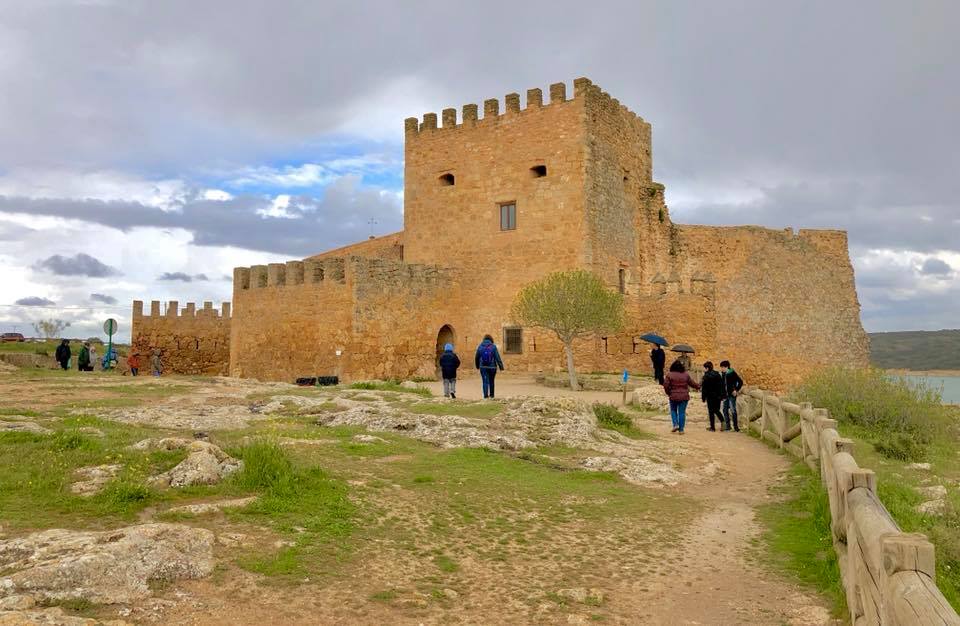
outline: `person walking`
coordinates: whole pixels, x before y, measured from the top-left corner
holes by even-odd
[[[720,362],[724,393],[723,402],[724,430],[728,431],[731,430],[731,417],[733,428],[736,432],[740,431],[738,423],[737,408],[737,397],[743,385],[743,381],[727,359]]]
[[[83,342],[78,358],[78,368],[80,372],[92,371],[92,367],[90,364],[90,347],[89,342]]]
[[[686,409],[690,398],[689,393],[689,388],[699,390],[701,386],[692,379],[681,361],[674,361],[664,379],[663,387],[669,399],[671,417],[673,424],[672,432],[684,433]]]
[[[159,350],[154,350],[151,357],[151,365],[153,376],[158,377],[162,375],[163,368]]]
[[[723,395],[723,380],[721,374],[715,370],[712,362],[708,361],[703,364],[704,374],[701,383],[701,395],[702,401],[706,403],[709,416],[709,431],[716,431],[715,422],[719,421],[722,430],[723,429],[724,419],[721,413],[721,406]]]
[[[59,363],[62,370],[68,370],[70,365],[71,351],[69,344],[69,340],[63,339],[55,352],[55,360]]]
[[[483,397],[493,399],[495,396],[495,379],[498,369],[502,371],[504,368],[499,352],[493,340],[492,335],[485,335],[475,354],[475,367],[479,369],[482,381]]]
[[[133,351],[127,358],[127,364],[130,370],[132,376],[137,376],[139,371],[140,365],[139,352]]]
[[[444,351],[439,360],[443,385],[444,397],[456,399],[456,385],[457,371],[461,363],[460,359],[454,352],[454,346],[448,342],[444,347]]]
[[[89,348],[89,371],[95,371],[98,360],[98,356],[96,350],[96,346],[88,342]]]
[[[654,379],[661,385],[664,383],[664,371],[666,356],[664,351],[660,345],[654,343],[654,349],[651,350],[650,355],[654,371],[653,374]]]

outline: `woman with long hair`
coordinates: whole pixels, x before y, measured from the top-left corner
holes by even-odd
[[[700,385],[694,381],[686,371],[685,365],[679,360],[675,360],[671,365],[664,379],[663,387],[669,399],[671,417],[673,425],[672,432],[684,433],[686,408],[690,399],[689,388],[700,390]]]

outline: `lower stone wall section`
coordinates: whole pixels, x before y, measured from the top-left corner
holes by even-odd
[[[202,309],[196,309],[194,303],[188,303],[181,313],[178,309],[178,302],[168,302],[165,314],[161,314],[159,301],[152,301],[150,315],[143,315],[143,301],[133,301],[131,352],[138,351],[140,355],[141,369],[144,373],[149,373],[151,354],[158,349],[165,373],[198,375],[227,375],[229,371],[231,326],[230,303],[224,303],[220,311],[213,308],[211,302],[205,302]]]

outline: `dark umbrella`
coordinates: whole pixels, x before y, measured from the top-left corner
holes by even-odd
[[[687,344],[676,344],[669,349],[672,351],[682,353],[695,353],[695,349],[691,346]]]
[[[640,336],[641,340],[660,346],[666,346],[670,343],[664,338],[658,335],[652,333],[648,333]]]

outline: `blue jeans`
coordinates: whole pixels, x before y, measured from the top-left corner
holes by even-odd
[[[723,408],[724,424],[725,428],[729,430],[731,427],[731,416],[732,418],[733,429],[739,430],[736,402],[737,398],[733,396],[728,396],[723,399]]]
[[[682,432],[684,431],[685,423],[685,413],[689,400],[679,401],[670,400],[669,403],[671,416],[673,427]]]
[[[480,372],[482,380],[483,398],[494,398],[495,394],[495,379],[497,372],[497,368],[481,368]]]

